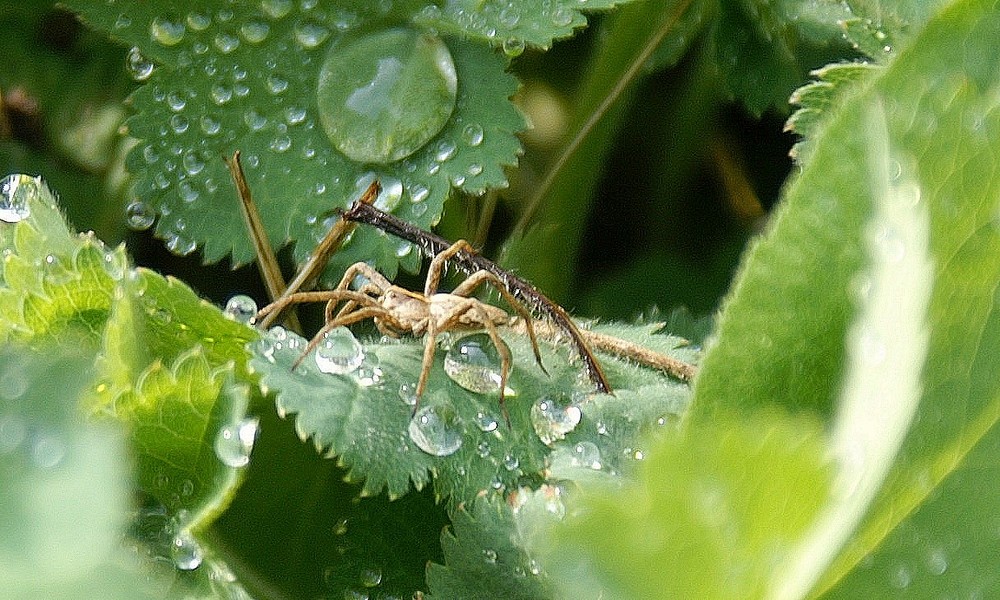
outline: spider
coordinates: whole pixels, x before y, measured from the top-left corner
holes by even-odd
[[[485,329],[501,356],[500,389],[500,407],[509,428],[511,422],[503,399],[511,364],[511,353],[497,331],[498,326],[508,326],[520,319],[525,325],[537,364],[545,373],[530,313],[513,297],[496,274],[481,270],[472,274],[449,294],[437,291],[447,261],[461,251],[472,251],[471,244],[460,239],[431,260],[423,294],[396,286],[366,263],[358,262],[348,268],[338,285],[331,290],[294,293],[263,308],[256,316],[257,320],[276,311],[280,312],[292,304],[311,302],[326,302],[325,323],[293,365],[293,369],[319,344],[325,334],[335,328],[371,318],[380,332],[393,337],[408,334],[425,337],[421,370],[415,393],[417,401],[414,406],[415,413],[432,367],[438,334],[448,331],[472,331]],[[514,317],[501,309],[469,296],[484,283],[490,283],[518,315]],[[350,289],[351,283],[359,274],[368,280],[357,290]]]

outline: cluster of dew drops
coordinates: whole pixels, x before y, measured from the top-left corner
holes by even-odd
[[[394,168],[399,173],[415,173],[419,167],[432,177],[457,153],[459,146],[478,147],[486,137],[482,124],[461,121],[455,137],[438,135],[455,108],[455,69],[449,50],[436,36],[400,28],[361,37],[354,42],[334,45],[319,69],[318,102],[302,100],[291,78],[280,70],[316,69],[313,50],[322,50],[330,38],[357,28],[363,19],[348,10],[319,8],[317,0],[260,0],[259,9],[242,16],[228,7],[213,11],[195,9],[184,15],[160,15],[149,26],[150,41],[165,48],[178,48],[178,66],[192,68],[212,81],[208,94],[160,82],[152,87],[152,98],[167,107],[169,116],[160,128],[161,136],[143,142],[135,151],[145,163],[149,189],[136,196],[126,208],[127,224],[138,231],[152,227],[158,213],[165,218],[172,212],[173,199],[154,206],[140,196],[172,189],[178,201],[188,204],[215,193],[220,186],[205,165],[220,154],[210,140],[237,136],[224,125],[231,110],[240,111],[241,136],[266,136],[266,150],[278,154],[299,151],[301,160],[319,160],[325,167],[333,147],[352,160],[375,166],[399,162]],[[394,91],[410,84],[405,74],[415,68],[442,93],[421,98],[419,118],[406,119],[409,112],[390,102],[374,103],[371,115],[353,108],[359,96],[377,89],[379,98],[410,98],[413,90]],[[417,175],[400,181],[382,173],[384,210],[393,210],[402,196],[410,199],[408,211],[414,218],[426,214],[430,191]],[[197,248],[186,221],[178,213],[161,232],[172,252],[185,255]],[[287,51],[261,55],[266,75],[251,72],[251,66],[237,62],[238,48],[264,47],[265,42]],[[149,81],[158,67],[135,47],[127,55],[126,66],[135,81]],[[361,61],[379,65],[372,81],[348,81],[337,69]],[[474,162],[448,171],[451,184],[460,186],[485,172],[483,164]],[[340,179],[331,175],[332,180],[315,182],[305,193],[315,196],[326,194]],[[244,164],[252,169],[264,163],[261,154],[245,152]],[[118,31],[139,25],[123,13],[113,27]],[[321,236],[327,226],[308,214],[305,221]],[[287,29],[277,23],[285,18],[293,25],[289,40],[274,38]],[[435,138],[427,154],[413,155]],[[377,51],[360,53],[359,47],[366,43]],[[411,247],[401,243],[397,253],[406,255]],[[362,178],[375,176],[370,173],[359,176],[354,187],[362,187]],[[311,132],[299,136],[292,128]],[[381,145],[371,140],[382,136]],[[427,43],[412,43],[418,37]],[[506,20],[518,18],[507,13]]]
[[[501,378],[501,355],[486,333],[474,333],[450,340],[444,360],[444,370],[449,378],[464,389],[481,394],[495,394],[499,391]],[[364,347],[346,327],[338,327],[326,333],[312,357],[319,372],[340,376],[348,376],[364,388],[383,384],[384,374],[374,353],[365,353]],[[433,456],[448,456],[458,451],[463,445],[462,424],[453,406],[446,402],[422,406],[412,417],[407,430],[410,439],[421,450]],[[551,446],[574,430],[582,419],[581,405],[586,395],[580,392],[568,393],[544,394],[531,405],[530,418],[535,433],[544,444]],[[297,354],[305,347],[305,340],[279,326],[268,330],[257,349],[265,359],[275,363],[275,353],[288,351]],[[571,449],[573,464],[601,470],[603,465],[598,446],[584,440]],[[235,320],[247,323],[258,310],[254,301],[247,296],[239,295],[230,299],[224,312]],[[478,411],[474,422],[482,432],[492,432],[503,426],[498,417],[486,411]],[[417,405],[416,381],[399,384],[398,395],[400,402],[410,407]],[[517,457],[505,454],[501,462],[508,471],[514,471],[520,466]],[[475,450],[482,459],[491,455],[491,449],[488,441],[481,441]],[[505,394],[514,396],[514,391],[508,388]]]

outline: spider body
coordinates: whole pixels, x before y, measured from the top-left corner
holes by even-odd
[[[509,426],[509,416],[503,399],[511,364],[511,355],[496,329],[522,319],[531,342],[536,361],[544,372],[530,313],[505,289],[495,274],[484,271],[475,272],[450,293],[438,293],[437,289],[446,261],[457,252],[471,248],[467,242],[460,240],[432,260],[423,294],[394,285],[366,263],[356,263],[347,269],[339,284],[332,290],[294,293],[265,307],[255,316],[258,320],[272,313],[281,311],[293,304],[308,302],[326,302],[324,325],[309,343],[293,368],[319,344],[325,334],[336,327],[348,325],[371,318],[381,333],[394,337],[405,335],[424,336],[425,341],[420,375],[415,393],[418,401],[424,390],[433,362],[437,335],[447,331],[470,331],[485,330],[501,355],[500,405]],[[481,302],[470,295],[484,283],[491,283],[517,314],[516,318],[500,308]],[[366,281],[356,289],[351,289],[351,284],[359,275]]]

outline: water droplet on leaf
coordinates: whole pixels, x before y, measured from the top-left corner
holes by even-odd
[[[601,470],[603,466],[601,462],[601,454],[599,449],[593,442],[584,441],[575,445],[572,452],[572,465],[590,468],[596,470]]]
[[[223,464],[233,468],[240,468],[246,466],[250,460],[250,455],[256,438],[258,427],[258,420],[254,418],[249,418],[234,424],[228,425],[220,429],[215,440],[215,451],[217,456]]]
[[[501,380],[501,355],[487,333],[478,333],[459,338],[450,345],[444,360],[444,370],[453,381],[465,389],[477,393],[499,392]]]
[[[454,110],[457,94],[457,80],[454,64],[447,46],[437,37],[404,29],[390,30],[362,37],[331,49],[320,70],[318,89],[318,109],[324,130],[337,149],[350,159],[360,162],[387,164],[409,156],[422,147],[442,129]]]
[[[545,395],[532,405],[530,415],[533,428],[541,441],[550,446],[556,441],[562,439],[578,425],[582,417],[582,413],[572,397],[566,393],[557,395]]]
[[[190,533],[184,532],[174,537],[171,544],[171,557],[177,569],[187,571],[193,570],[199,567],[202,562],[203,558],[202,552],[197,542]]]
[[[155,68],[154,64],[142,55],[138,47],[132,47],[128,53],[126,60],[126,68],[130,76],[136,81],[144,81],[150,78]]]
[[[28,194],[37,193],[42,180],[23,174],[13,174],[0,179],[0,220],[9,223],[16,223],[30,216],[30,211],[28,203]]]
[[[358,369],[364,360],[365,356],[363,348],[350,331],[345,327],[338,327],[325,334],[315,353],[315,361],[320,371],[331,374],[345,374],[350,373]]]
[[[488,432],[495,431],[498,427],[498,421],[490,414],[479,410],[476,415],[476,423],[483,432]]]
[[[153,40],[164,46],[173,46],[179,43],[183,38],[185,31],[185,24],[178,18],[170,16],[159,16],[154,18],[150,25],[150,33]]]
[[[462,139],[465,144],[472,147],[479,146],[482,142],[484,138],[484,132],[482,127],[477,124],[469,124],[464,127],[462,133]]]
[[[230,298],[225,306],[224,313],[226,317],[241,323],[248,323],[258,310],[256,302],[249,296],[240,294]]]
[[[416,383],[408,382],[400,385],[398,392],[400,399],[406,404],[410,406],[416,405],[418,399],[416,393]]]
[[[382,572],[380,568],[376,567],[362,569],[360,576],[360,582],[365,587],[376,587],[382,582]]]
[[[302,48],[307,49],[312,49],[323,43],[330,36],[330,30],[325,26],[320,23],[310,20],[304,20],[297,24],[294,29],[295,39]]]
[[[261,5],[262,10],[270,17],[273,19],[279,19],[287,15],[292,10],[292,0],[262,0]]]
[[[520,39],[513,38],[503,41],[502,48],[503,52],[510,58],[514,58],[521,55],[524,51],[525,47],[525,41]]]
[[[436,405],[422,408],[412,418],[408,427],[408,434],[412,441],[423,451],[434,456],[447,456],[452,454],[460,448],[463,442],[457,416],[453,408],[447,405],[440,406]]]
[[[244,40],[252,44],[256,44],[264,41],[268,36],[270,29],[268,24],[261,21],[252,20],[243,24],[240,28],[240,33]]]

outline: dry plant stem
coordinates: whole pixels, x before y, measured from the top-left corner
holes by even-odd
[[[333,254],[338,250],[349,233],[355,228],[355,224],[340,217],[314,250],[307,261],[282,293],[273,299],[274,303],[301,290],[312,287]],[[367,205],[374,203],[381,191],[381,184],[375,179],[354,204]],[[280,315],[281,311],[271,311],[258,324],[260,328],[265,329],[271,325]]]
[[[636,343],[612,336],[585,329],[579,330],[583,336],[594,349],[656,369],[684,382],[691,382],[697,373],[697,368],[693,365],[664,354],[658,353]],[[535,321],[532,326],[540,338],[553,341],[560,336],[561,332],[550,323],[543,321]],[[517,332],[525,332],[527,328],[526,323],[519,318],[510,324],[511,329]]]
[[[258,267],[267,290],[269,298],[272,302],[283,295],[286,291],[286,287],[280,268],[248,186],[241,163],[241,152],[237,149],[230,160],[223,156],[239,195],[241,211],[254,247],[258,262]],[[295,331],[301,332],[301,326],[293,313],[288,319],[288,326]]]
[[[479,271],[491,273],[500,283],[497,289],[504,289],[515,299],[530,306],[547,317],[569,336],[583,360],[588,376],[601,393],[612,393],[612,389],[606,378],[598,361],[591,351],[581,332],[562,307],[551,301],[533,286],[478,254],[467,243],[450,253],[449,261],[467,274],[474,274]],[[437,256],[448,251],[454,245],[441,237],[416,227],[394,216],[369,205],[356,203],[342,215],[344,219],[368,224],[414,244],[428,256]]]

